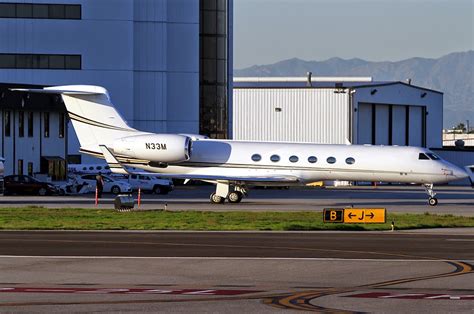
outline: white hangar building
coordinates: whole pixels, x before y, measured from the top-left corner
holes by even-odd
[[[335,144],[345,144],[349,141],[353,144],[396,145],[406,145],[433,148],[442,148],[443,93],[402,82],[374,82],[370,77],[346,78],[263,78],[234,78],[232,121],[233,138],[237,140],[305,142]]]
[[[200,133],[215,138],[227,138],[230,101],[232,97],[232,34],[233,0],[14,0],[1,0],[0,5],[0,86],[33,84],[39,86],[78,84],[99,85],[106,87],[115,105],[127,121],[134,127],[144,131],[171,133]],[[23,115],[29,115],[29,107],[17,108],[7,101],[6,90],[0,97],[0,113],[3,119],[11,119],[11,128],[19,126]],[[46,151],[40,148],[39,132],[35,132],[31,139],[28,150],[36,152],[30,161],[24,163],[23,173],[32,168],[33,173],[41,172],[39,159],[46,156]],[[3,153],[7,159],[5,174],[18,174],[22,170],[12,165],[21,165],[21,159],[8,146],[14,133],[9,136],[2,136]],[[79,144],[71,124],[67,124],[69,133],[67,157],[61,148],[60,158],[81,159],[78,152]],[[41,104],[32,106],[38,116],[54,111],[52,117],[63,110],[56,106],[50,107]],[[57,140],[58,147],[62,147],[64,140]]]

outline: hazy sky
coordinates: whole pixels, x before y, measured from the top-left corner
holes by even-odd
[[[395,61],[413,57],[429,57],[436,58],[454,51],[465,51],[474,49],[474,0],[234,0],[234,67],[238,69],[257,64],[268,64],[295,57],[307,60],[325,60],[332,57],[351,58],[355,57],[373,61]]]

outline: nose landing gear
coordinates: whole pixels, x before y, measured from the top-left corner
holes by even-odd
[[[433,190],[433,184],[423,184],[423,188],[424,187],[426,191],[429,196],[428,200],[428,204],[431,206],[435,206],[438,204],[438,200],[435,196],[436,194]]]

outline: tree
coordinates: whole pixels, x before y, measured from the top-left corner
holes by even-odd
[[[464,123],[460,123],[453,129],[458,130],[462,132],[465,132],[466,131],[466,127]]]

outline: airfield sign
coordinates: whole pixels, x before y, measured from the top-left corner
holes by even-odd
[[[325,208],[323,214],[323,221],[326,223],[356,223],[360,224],[375,223],[386,223],[386,208],[344,208],[346,209],[336,208],[331,209],[329,208]]]

